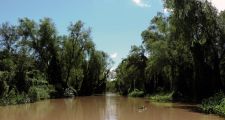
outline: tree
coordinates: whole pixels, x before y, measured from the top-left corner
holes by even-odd
[[[129,54],[128,57],[121,62],[116,70],[117,76],[116,75],[117,84],[116,82],[117,88],[118,90],[121,94],[126,95],[131,92],[137,89],[145,91],[145,70],[147,58],[146,57],[144,54],[145,52],[142,46],[138,47],[136,46],[132,46]]]
[[[137,62],[139,57],[132,53],[120,63],[117,69],[117,80],[116,85],[119,91],[122,91],[123,95],[131,92],[128,90],[136,88],[136,82],[135,75],[144,68],[145,74],[140,76],[144,76],[145,81],[144,82],[145,87],[140,87],[139,89],[145,88],[145,93],[152,93],[162,91],[174,91],[173,99],[178,99],[182,98],[187,100],[200,101],[204,98],[208,97],[221,90],[224,90],[224,81],[221,76],[224,76],[224,53],[225,47],[224,38],[225,34],[224,23],[224,11],[218,14],[216,9],[208,1],[190,0],[185,0],[181,1],[177,0],[165,0],[164,3],[165,7],[170,11],[169,15],[164,15],[163,13],[159,13],[151,20],[151,24],[146,30],[142,32],[143,44],[145,48],[147,56],[146,65],[140,68],[134,65],[133,60]]]
[[[68,38],[65,42],[64,44],[65,46],[64,53],[63,55],[65,59],[65,67],[66,75],[65,80],[67,84],[70,80],[71,74],[72,69],[80,67],[83,61],[87,56],[88,52],[92,49],[93,49],[94,45],[91,40],[90,35],[90,30],[87,30],[83,28],[83,23],[80,21],[79,21],[74,24],[71,24],[69,28],[70,34]]]
[[[224,34],[219,26],[218,21],[218,17],[217,12],[213,6],[210,3],[206,1],[189,0],[179,1],[175,0],[169,4],[167,4],[173,11],[171,15],[171,19],[170,23],[175,29],[171,33],[176,37],[177,41],[183,42],[183,46],[186,46],[190,50],[193,60],[194,72],[193,91],[194,97],[197,101],[203,99],[201,98],[207,97],[218,91],[222,89],[221,79],[219,65],[220,67],[220,57],[224,58],[220,51],[225,51],[217,45],[223,45],[222,40],[223,42],[223,34]],[[208,87],[208,91],[204,90]]]
[[[33,20],[26,18],[19,19],[19,25],[10,25],[7,23],[3,23],[0,28],[0,42],[1,46],[0,51],[0,89],[2,90],[0,93],[0,98],[4,99],[3,101],[16,97],[12,99],[22,98],[17,102],[27,102],[28,97],[31,102],[41,99],[52,97],[69,97],[82,93],[81,95],[90,95],[94,93],[101,93],[105,91],[106,81],[108,74],[108,57],[106,53],[96,50],[90,34],[91,33],[90,29],[84,28],[84,24],[80,21],[69,26],[69,35],[59,36],[53,22],[48,18],[41,19],[38,23]],[[81,92],[79,91],[87,91],[88,92]]]
[[[7,23],[3,23],[0,27],[0,44],[2,47],[0,48],[5,48],[5,49],[7,52],[12,54],[12,52],[13,52],[15,48],[15,44],[18,39],[18,37],[16,26],[10,25],[8,24],[10,23],[5,22]]]

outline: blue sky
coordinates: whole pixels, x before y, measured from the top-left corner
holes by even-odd
[[[52,18],[58,30],[58,34],[67,34],[67,28],[70,22],[75,22],[81,20],[84,22],[86,27],[91,27],[92,31],[92,37],[95,44],[98,50],[102,50],[108,53],[113,59],[115,63],[114,66],[115,67],[120,63],[121,59],[126,57],[128,55],[131,45],[141,45],[142,40],[140,35],[142,31],[148,27],[150,22],[151,18],[156,15],[158,11],[163,11],[163,6],[161,0],[0,0],[0,23],[7,21],[12,24],[17,24],[18,18],[28,17],[37,21],[43,17],[47,17]]]

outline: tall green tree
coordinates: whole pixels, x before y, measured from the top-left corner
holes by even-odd
[[[84,59],[86,59],[88,56],[88,52],[92,50],[94,47],[94,45],[91,40],[90,34],[90,30],[85,30],[87,29],[83,28],[84,24],[80,21],[79,21],[74,24],[71,24],[69,28],[70,34],[66,41],[64,43],[65,47],[63,57],[64,55],[65,61],[65,68],[66,74],[65,81],[68,83],[70,79],[71,75],[71,71],[75,68],[79,68],[81,65]]]
[[[135,91],[133,90],[137,89],[145,91],[145,71],[146,63],[147,59],[145,55],[145,52],[142,46],[138,47],[136,46],[132,46],[129,54],[128,57],[121,62],[116,70],[117,74],[116,79],[117,81],[116,86],[118,90],[121,94],[126,95],[130,92]]]
[[[177,41],[180,41],[184,43],[183,46],[187,46],[191,53],[193,60],[194,71],[193,92],[194,96],[196,100],[200,100],[205,97],[209,96],[218,91],[222,89],[222,84],[220,73],[220,58],[224,58],[223,54],[224,48],[217,45],[223,45],[223,30],[219,27],[218,20],[218,15],[216,10],[210,3],[206,1],[190,0],[179,1],[177,0],[173,0],[173,2],[166,2],[171,4],[166,4],[173,11],[171,15],[171,24],[175,29],[171,33],[176,37]],[[208,87],[208,91],[204,90]]]

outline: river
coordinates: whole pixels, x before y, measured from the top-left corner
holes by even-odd
[[[0,120],[225,120],[224,118],[214,115],[209,115],[192,111],[195,106],[191,105],[174,103],[159,103],[151,102],[144,98],[131,98],[120,96],[113,94],[107,94],[103,96],[98,96],[78,97],[71,99],[58,99],[46,100],[34,103],[29,104],[6,106],[0,106]]]

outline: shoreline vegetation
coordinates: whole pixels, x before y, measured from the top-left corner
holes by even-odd
[[[225,117],[225,97],[224,93],[220,92],[218,93],[217,93],[213,96],[209,98],[203,100],[202,102],[199,106],[200,110],[201,110],[206,113],[211,114],[217,114],[221,116]]]
[[[116,79],[113,84],[115,87],[115,91],[119,92],[121,95],[138,97],[139,96],[143,96],[150,95],[150,99],[157,101],[181,101],[199,104],[202,104],[198,107],[204,112],[209,113],[216,113],[224,116],[225,112],[224,100],[225,86],[225,11],[218,11],[209,1],[189,0],[164,0],[164,6],[168,11],[168,13],[158,12],[157,15],[152,18],[148,27],[141,33],[142,43],[140,46],[132,46],[126,58],[124,58],[115,71],[116,73]],[[169,91],[173,91],[172,94],[165,94]]]
[[[218,92],[220,93],[216,93],[214,96],[204,99],[203,99],[201,103],[193,103],[196,105],[197,105],[195,109],[197,109],[197,111],[209,114],[215,114],[219,115],[223,117],[225,117],[225,96],[223,92]],[[136,90],[128,94],[130,95],[127,96],[132,97],[140,97],[149,99],[151,102],[168,103],[178,102],[191,103],[193,104],[192,102],[188,101],[176,100],[178,101],[174,100],[173,99],[174,92],[161,92],[150,95],[145,95],[144,92],[136,89]]]
[[[197,105],[197,111],[198,111],[209,114],[215,114],[225,117],[225,96],[223,92],[218,92],[220,93],[217,93],[213,96],[202,100],[202,102],[198,104],[194,103]],[[174,101],[172,95],[173,97],[173,92],[169,92],[165,93],[160,93],[153,95],[147,96],[145,97],[150,99],[150,101],[157,102],[183,102],[181,101]],[[185,103],[191,103],[186,101],[185,101]]]
[[[91,37],[91,33],[90,29],[85,29],[83,21],[78,21],[69,25],[68,30],[68,35],[58,35],[56,27],[50,18],[42,18],[39,22],[26,18],[18,19],[18,25],[12,25],[7,22],[1,24],[0,27],[0,104],[2,105],[19,104],[33,102],[45,99],[54,98],[65,98],[79,95],[82,96],[86,95],[99,94],[105,91],[107,77],[110,69],[111,60],[105,52],[96,49]]]
[[[151,101],[160,102],[173,102],[172,95],[173,97],[174,92],[163,92],[159,93],[151,95],[150,95],[145,96],[151,100]]]

